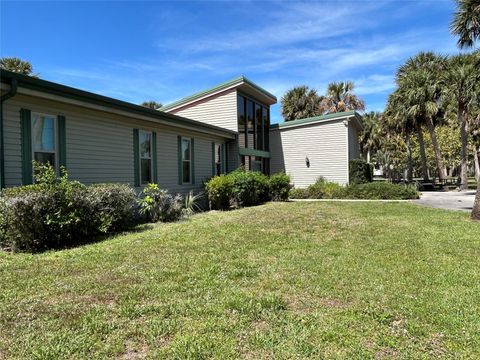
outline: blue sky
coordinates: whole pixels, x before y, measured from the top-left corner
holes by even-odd
[[[280,98],[286,90],[296,85],[306,84],[323,93],[329,81],[352,80],[357,84],[356,92],[365,100],[368,110],[382,110],[387,96],[394,86],[393,77],[396,69],[405,59],[422,50],[431,50],[446,54],[457,52],[456,42],[447,29],[455,7],[452,0],[406,0],[388,1],[376,0],[303,2],[247,1],[183,2],[138,1],[30,2],[1,0],[0,56],[17,56],[30,61],[42,78],[135,103],[153,99],[165,104],[243,74]],[[272,123],[281,120],[280,106],[272,107]]]

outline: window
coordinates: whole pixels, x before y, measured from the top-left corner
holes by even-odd
[[[33,159],[37,162],[45,164],[48,163],[58,169],[57,146],[56,135],[57,131],[56,126],[56,117],[54,116],[37,114],[32,114],[32,141]]]
[[[263,136],[262,115],[262,108],[259,104],[255,104],[255,112],[256,140],[256,144],[255,149],[262,150],[263,150]]]
[[[152,132],[139,131],[139,143],[140,165],[140,175],[141,183],[143,184],[152,183]]]
[[[191,152],[191,139],[186,138],[182,138],[181,143],[182,166],[182,183],[191,183],[191,157],[192,159]]]
[[[215,143],[214,149],[215,153],[215,173],[216,175],[220,175],[222,172],[222,148],[220,144]]]
[[[268,109],[269,108],[263,107],[262,108],[263,125],[264,131],[263,130],[264,139],[263,150],[268,151],[269,151],[269,133],[270,123]]]
[[[238,96],[237,99],[237,110],[238,122],[239,142],[239,146],[243,148],[247,147],[246,144],[246,139],[245,135],[246,131],[245,105],[245,98],[242,96]]]

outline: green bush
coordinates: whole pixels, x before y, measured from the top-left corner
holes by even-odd
[[[225,210],[229,208],[231,200],[233,196],[234,182],[233,176],[223,174],[218,176],[215,176],[206,182],[205,187],[209,202],[210,209],[216,209]]]
[[[308,199],[308,194],[306,189],[300,188],[292,188],[289,193],[289,198],[294,199]]]
[[[364,184],[353,184],[347,187],[348,198],[355,199],[375,199],[398,200],[418,199],[419,197],[416,187],[413,185],[394,184],[381,181],[383,182],[375,182]]]
[[[233,190],[233,202],[236,207],[246,207],[260,204],[268,200],[268,196],[269,184],[267,176],[260,172],[248,172],[242,169],[238,169],[227,175],[232,177],[234,185]]]
[[[290,189],[292,188],[290,176],[283,173],[278,173],[270,176],[269,181],[269,196],[271,200],[276,201],[284,201],[288,200],[289,194]]]
[[[63,169],[61,178],[57,178],[54,169],[47,165],[36,165],[35,178],[37,182],[33,185],[7,189],[2,192],[1,199],[3,214],[0,218],[0,229],[3,245],[8,247],[15,251],[40,251],[55,248],[60,248],[72,246],[90,241],[98,235],[122,228],[128,225],[131,218],[134,195],[133,190],[129,190],[122,185],[114,185],[94,187],[88,187],[76,181],[69,181],[67,172]]]
[[[175,221],[181,218],[183,214],[184,205],[184,201],[182,196],[178,194],[174,196],[169,194],[167,190],[160,189],[157,184],[149,184],[143,191],[143,197],[139,199],[140,213],[148,216],[149,220],[156,222],[160,221],[167,222]]]
[[[357,184],[368,183],[373,181],[373,166],[362,159],[354,159],[349,162],[349,176],[351,184]]]

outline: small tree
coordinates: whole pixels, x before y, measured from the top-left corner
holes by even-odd
[[[286,92],[281,99],[281,104],[282,114],[285,120],[288,121],[322,115],[322,112],[320,108],[321,97],[317,93],[316,89],[311,89],[307,86],[303,85],[304,86],[298,86],[291,89]]]
[[[16,57],[2,57],[0,60],[0,69],[10,71],[17,73],[34,77],[38,77],[38,74],[33,74],[33,67],[31,63],[27,61],[22,60]]]
[[[322,99],[321,103],[321,107],[324,113],[333,113],[357,110],[365,111],[365,104],[363,100],[359,97],[353,93],[355,86],[353,82],[349,81],[345,82],[341,81],[339,82],[334,82],[328,84],[326,96]]]
[[[157,102],[153,100],[149,100],[151,101],[145,101],[141,103],[141,106],[156,110],[160,109],[163,105],[162,104]]]

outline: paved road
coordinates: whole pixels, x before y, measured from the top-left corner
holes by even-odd
[[[476,191],[474,189],[469,191],[461,192],[456,191],[444,192],[427,192],[429,191],[422,192],[420,199],[414,201],[415,203],[431,207],[452,210],[471,211],[473,206]]]

